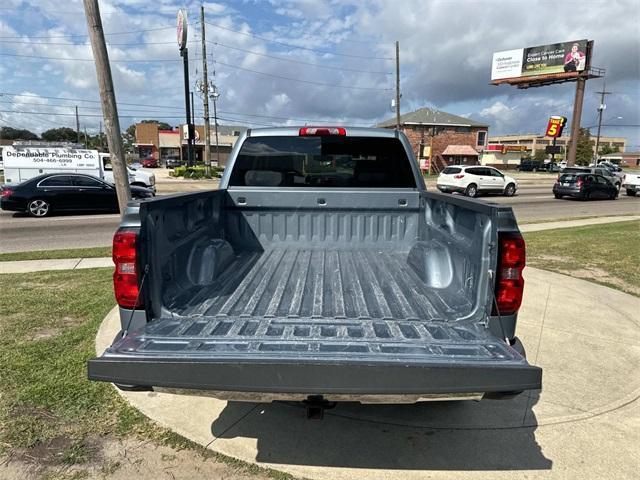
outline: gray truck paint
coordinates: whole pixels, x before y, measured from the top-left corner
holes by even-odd
[[[508,392],[541,387],[541,369],[528,365],[522,354],[504,340],[515,337],[516,316],[491,318],[493,275],[497,260],[496,244],[498,231],[518,231],[511,208],[427,191],[405,136],[389,130],[348,129],[348,135],[399,138],[410,158],[417,188],[409,189],[231,187],[227,184],[242,142],[247,136],[298,135],[298,128],[249,130],[236,143],[219,190],[160,198],[129,207],[121,226],[140,228],[140,262],[149,267],[144,289],[146,312],[120,311],[126,336],[116,341],[100,358],[89,361],[89,378],[123,384],[225,392],[225,398],[238,391],[238,399],[316,395],[358,398],[368,395],[408,396]]]

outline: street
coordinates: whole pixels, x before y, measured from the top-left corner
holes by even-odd
[[[113,234],[119,223],[119,215],[115,214],[100,215],[90,214],[55,216],[48,218],[33,218],[8,212],[0,211],[0,253],[7,253],[25,251],[106,246],[110,245]],[[627,196],[623,192],[616,201],[592,201],[586,202],[568,199],[556,200],[550,192],[554,177],[519,179],[520,186],[516,196],[510,198],[497,195],[479,197],[483,201],[511,205],[519,222],[533,222],[591,216],[634,214],[640,213],[640,198]],[[179,192],[201,190],[209,187],[210,183],[190,181],[181,185],[182,181],[175,180],[158,184],[159,195]],[[434,192],[436,184],[432,181],[428,181],[428,189]]]

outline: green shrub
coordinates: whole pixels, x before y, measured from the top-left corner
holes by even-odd
[[[174,177],[181,177],[193,179],[214,178],[220,178],[225,168],[219,167],[210,167],[211,173],[210,175],[206,175],[205,171],[205,167],[198,165],[199,166],[188,167],[184,166],[176,167],[170,174]]]

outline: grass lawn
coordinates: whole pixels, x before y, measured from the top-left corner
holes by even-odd
[[[10,253],[4,253],[0,254],[0,261],[38,260],[45,259],[89,258],[102,257],[111,257],[111,246],[106,247],[81,248],[73,249],[47,250],[41,251],[34,251]]]
[[[122,477],[149,480],[161,477],[167,462],[190,478],[206,474],[206,478],[293,478],[286,474],[245,464],[202,448],[171,432],[156,426],[119,396],[111,384],[87,381],[86,361],[95,355],[95,336],[101,321],[115,304],[112,291],[112,268],[0,275],[0,413],[0,471],[7,468],[0,476],[4,479],[24,478],[35,469],[37,478],[58,479],[85,478],[106,478],[117,469]]]
[[[640,297],[640,220],[607,224],[525,233],[524,235],[527,246],[527,265],[569,275],[612,287]]]

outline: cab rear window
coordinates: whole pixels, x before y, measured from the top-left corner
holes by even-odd
[[[395,138],[384,138],[337,136],[265,136],[246,139],[233,166],[230,181],[230,186],[297,187],[416,188],[416,183],[409,158],[401,142]]]

